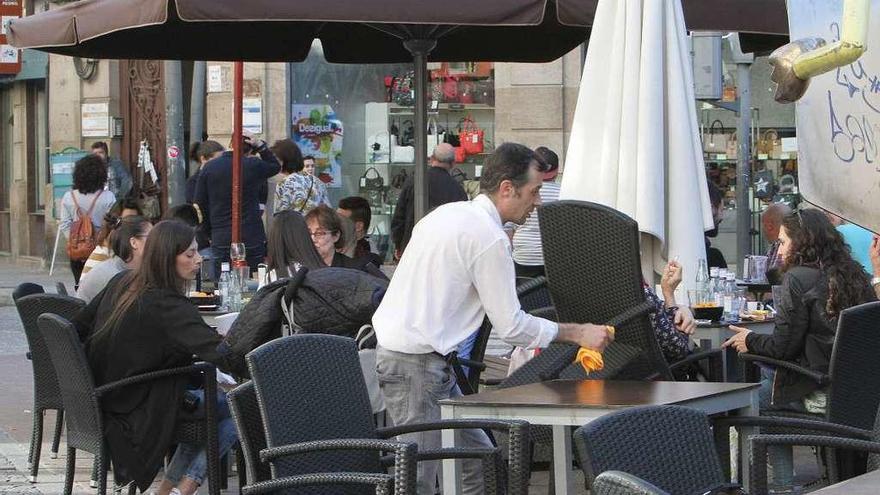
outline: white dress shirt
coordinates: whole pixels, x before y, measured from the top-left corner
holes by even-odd
[[[545,347],[556,338],[558,327],[556,323],[527,314],[520,307],[515,288],[515,274],[509,239],[503,230],[500,216],[493,202],[486,195],[480,195],[472,201],[449,203],[441,206],[419,221],[382,301],[372,319],[379,345],[388,350],[414,354],[437,352],[445,355],[457,349],[458,345],[477,330],[487,314],[493,326],[493,331],[507,343],[528,348]]]

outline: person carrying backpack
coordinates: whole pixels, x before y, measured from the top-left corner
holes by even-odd
[[[76,161],[73,174],[73,189],[65,193],[61,202],[61,217],[59,227],[67,240],[67,252],[76,287],[78,287],[81,274],[86,261],[96,246],[96,238],[104,216],[116,201],[115,195],[105,188],[107,180],[107,170],[101,158],[95,155],[88,155]]]

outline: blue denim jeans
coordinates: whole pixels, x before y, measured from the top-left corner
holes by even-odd
[[[177,448],[175,453],[165,472],[165,479],[177,486],[183,475],[201,485],[203,483],[207,470],[206,450],[204,446],[196,444],[180,443]],[[225,393],[218,390],[216,399],[217,405],[216,410],[218,425],[218,444],[220,457],[224,456],[238,440],[237,433],[229,409]],[[189,390],[189,392],[200,397],[199,404],[196,413],[205,411],[204,389]]]
[[[777,445],[767,447],[769,468],[768,477],[770,486],[776,488],[790,487],[793,483],[794,466],[793,461],[793,451],[791,446],[781,446]],[[796,402],[782,406],[772,406],[771,404],[774,369],[770,367],[761,366],[761,385],[759,391],[759,405],[761,410],[774,409],[780,409],[800,411],[805,411],[802,402]]]
[[[377,347],[377,371],[388,414],[394,425],[402,425],[425,422],[435,422],[441,419],[438,401],[442,399],[461,396],[452,369],[443,358],[435,354],[404,354]],[[462,485],[464,494],[483,493],[482,467],[479,460],[469,459],[462,462]],[[439,471],[439,461],[424,461],[418,463],[418,495],[434,495]],[[402,441],[416,442],[420,451],[441,449],[441,434],[439,430],[402,435],[398,438]],[[457,430],[456,446],[476,448],[493,448],[484,430]]]

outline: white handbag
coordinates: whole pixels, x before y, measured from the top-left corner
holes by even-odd
[[[445,137],[445,132],[440,132],[435,118],[432,117],[428,119],[427,128],[427,148],[428,156],[432,156],[436,146],[443,142]]]
[[[412,146],[400,146],[392,145],[391,150],[391,163],[415,163],[415,148]]]
[[[382,131],[369,137],[367,144],[367,154],[369,163],[389,163],[393,148],[397,143],[397,136],[391,135],[386,131]]]

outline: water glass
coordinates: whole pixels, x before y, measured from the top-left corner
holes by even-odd
[[[246,249],[244,243],[232,243],[230,246],[230,256],[234,266],[236,261],[240,262],[245,261],[246,257]]]

